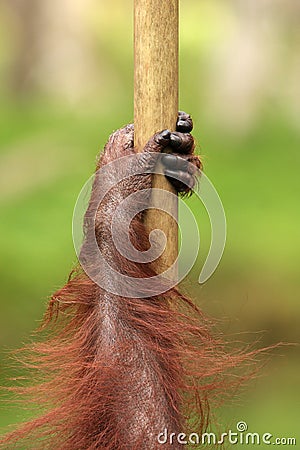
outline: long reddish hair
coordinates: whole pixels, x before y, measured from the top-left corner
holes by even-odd
[[[25,366],[33,371],[32,378],[36,381],[28,386],[9,388],[40,410],[38,416],[22,424],[2,439],[2,446],[6,449],[22,443],[26,448],[43,449],[86,450],[91,449],[123,450],[160,449],[156,435],[166,427],[171,432],[204,431],[208,425],[210,408],[215,398],[219,402],[230,386],[234,386],[249,376],[249,370],[237,379],[234,368],[244,361],[251,361],[256,352],[227,351],[225,343],[212,331],[214,327],[193,302],[175,287],[162,294],[145,298],[130,298],[108,293],[96,283],[78,266],[71,274],[66,284],[51,297],[40,331],[41,338],[28,349],[22,350],[26,353]],[[112,261],[119,264],[123,272],[135,277],[146,278],[155,275],[150,265],[119,259],[114,255],[113,244],[102,223],[96,224],[98,235],[104,236]],[[99,166],[107,163],[113,157],[118,158],[119,147],[122,154],[132,152],[132,127],[126,127],[111,137]],[[138,217],[132,224],[131,239],[137,249],[145,249],[149,244],[147,234],[142,221]],[[88,224],[90,210],[97,197],[97,179],[96,177],[86,220]],[[180,448],[179,444],[168,445],[164,448]],[[108,225],[110,218],[106,216],[104,222]]]

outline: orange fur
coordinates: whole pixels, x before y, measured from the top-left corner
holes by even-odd
[[[127,298],[105,292],[78,267],[71,275],[67,284],[53,295],[50,301],[42,329],[45,338],[32,346],[26,363],[37,375],[37,383],[23,388],[13,388],[29,402],[40,405],[44,408],[38,417],[20,426],[2,439],[3,449],[24,444],[26,449],[89,450],[95,449],[118,450],[149,450],[162,448],[157,441],[157,435],[166,428],[171,432],[186,432],[189,428],[200,433],[207,427],[210,403],[214,397],[219,398],[232,382],[225,375],[252,354],[230,354],[225,351],[222,342],[212,336],[210,323],[192,302],[174,287],[163,294],[146,298]],[[121,193],[118,185],[107,197],[96,225],[96,233],[99,246],[111,264],[121,272],[134,277],[146,278],[155,275],[149,264],[140,264],[120,258],[116,253],[110,234],[110,225],[113,212],[108,206]],[[133,126],[128,126],[112,135],[99,164],[99,168],[120,156],[133,153]],[[146,249],[149,245],[147,234],[141,217],[136,217],[131,226],[131,240],[138,249]],[[130,195],[130,189],[143,189],[151,184],[151,174],[134,180],[122,188],[122,196]],[[96,203],[100,180],[96,177],[90,202],[85,218],[86,236],[89,232],[91,213]],[[148,150],[157,151],[157,143],[152,139],[148,145]],[[81,254],[90,255],[92,251],[85,242]],[[164,448],[182,448],[178,443]]]

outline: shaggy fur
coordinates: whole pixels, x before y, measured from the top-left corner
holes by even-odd
[[[146,298],[130,298],[117,296],[105,291],[89,278],[80,266],[72,272],[66,285],[51,297],[42,328],[43,339],[32,346],[25,364],[37,373],[37,383],[13,390],[26,397],[26,401],[43,408],[39,416],[20,426],[2,439],[2,449],[14,448],[64,450],[153,450],[161,448],[156,436],[166,428],[171,432],[203,431],[207,426],[210,401],[215,397],[219,398],[233,381],[225,381],[224,374],[247,357],[242,353],[228,354],[220,341],[212,336],[209,323],[193,303],[176,288],[169,289],[166,293]],[[155,275],[149,263],[135,263],[120,256],[114,247],[111,236],[111,222],[115,208],[128,195],[151,186],[151,174],[133,176],[130,182],[122,183],[113,188],[100,206],[96,217],[95,230],[99,249],[111,266],[121,273],[139,278],[146,278]],[[111,136],[99,161],[98,168],[120,157],[134,153],[132,125],[128,125]],[[94,232],[91,220],[102,181],[96,176],[89,205],[85,218],[86,237],[80,256],[93,261],[93,250],[89,246],[89,234]],[[144,250],[150,246],[143,221],[143,214],[138,214],[131,223],[131,240],[137,249]],[[191,135],[177,132],[182,144],[177,145],[177,153],[200,168],[200,161],[193,153],[194,146]],[[163,152],[166,143],[156,134],[146,145],[144,152]],[[182,447],[176,443],[163,445],[165,449]],[[120,222],[120,234],[124,231]]]

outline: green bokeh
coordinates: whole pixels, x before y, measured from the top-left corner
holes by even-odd
[[[201,105],[208,103],[201,74],[213,40],[218,34],[218,21],[199,31],[200,39],[196,41],[197,31],[192,32],[200,6],[194,7],[187,1],[187,10],[182,12],[180,107],[190,112],[195,118],[195,136],[203,155],[205,170],[217,189],[224,205],[228,226],[228,237],[224,256],[216,272],[204,286],[196,284],[200,268],[208,249],[210,236],[208,219],[204,209],[193,198],[187,201],[193,208],[201,229],[201,249],[198,264],[189,276],[189,289],[207,314],[221,319],[220,327],[231,341],[252,342],[258,340],[257,347],[283,342],[297,343],[299,332],[299,194],[300,132],[279,109],[266,104],[252,127],[243,133],[229,131],[207,116]],[[3,99],[1,103],[0,162],[1,213],[0,232],[1,256],[0,262],[1,276],[1,383],[12,375],[7,351],[20,347],[36,327],[42,316],[48,295],[63,284],[76,259],[72,242],[71,223],[74,204],[82,186],[93,170],[95,158],[111,131],[130,121],[132,117],[132,70],[131,29],[120,16],[115,26],[121,26],[122,40],[117,32],[112,37],[108,28],[98,29],[94,37],[96,50],[118,75],[119,83],[107,82],[95,93],[96,101],[85,100],[73,107],[63,100],[36,95],[21,101],[11,98],[4,83],[1,88]],[[299,404],[299,353],[295,345],[274,350],[256,381],[250,382],[229,404],[216,410],[222,432],[235,427],[236,421],[245,420],[250,431],[269,432],[280,437],[297,437]],[[23,419],[28,414],[2,406],[0,413],[0,427]],[[223,7],[215,14],[205,11],[216,19],[222,17]],[[194,57],[197,49],[203,53],[195,66]],[[4,62],[9,58],[2,48]],[[245,448],[236,444],[233,448]]]

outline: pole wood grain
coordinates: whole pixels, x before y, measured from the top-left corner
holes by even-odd
[[[134,114],[135,136],[135,146],[140,152],[148,140],[153,134],[164,129],[175,130],[178,110],[178,0],[134,0]],[[153,264],[156,271],[160,273],[170,267],[177,258],[178,250],[178,228],[174,219],[168,214],[158,209],[149,209],[146,218],[146,225],[149,232],[154,229],[160,229],[165,233],[167,240],[167,245],[162,255]],[[171,211],[172,215],[177,218],[178,205],[177,197],[173,196],[172,200],[166,200],[163,192],[152,197],[153,204],[158,205],[165,210]],[[163,175],[154,175],[152,187],[164,190],[175,194],[174,189]],[[171,278],[177,278],[177,271],[174,266]]]

